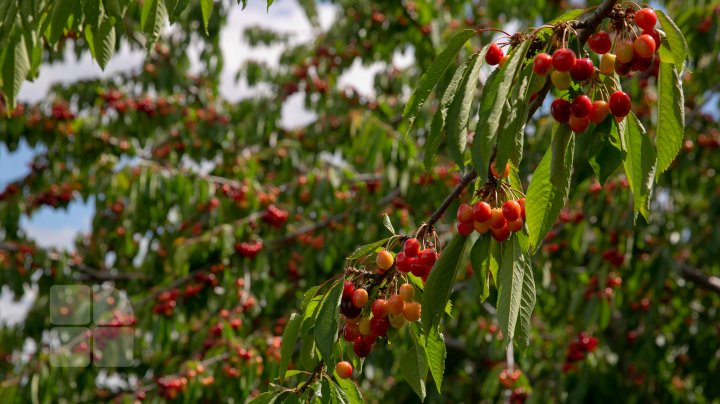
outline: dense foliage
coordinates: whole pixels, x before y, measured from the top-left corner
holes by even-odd
[[[401,2],[331,1],[338,11],[328,30],[320,29],[315,2],[299,1],[317,34],[306,44],[258,26],[244,31],[244,40],[254,47],[284,44],[278,66],[249,61],[237,75],[258,93],[235,103],[222,99],[219,89],[223,58],[218,37],[237,1],[144,0],[26,1],[0,0],[0,60],[4,101],[0,108],[0,140],[11,152],[25,142],[36,152],[28,174],[0,190],[0,279],[19,299],[34,285],[39,292],[24,322],[0,327],[0,402],[157,401],[397,401],[467,402],[524,401],[647,401],[718,402],[720,268],[713,256],[720,237],[714,222],[719,217],[718,146],[720,2],[668,0],[657,5],[659,46],[652,62],[629,73],[617,69],[565,84],[559,74],[533,72],[537,54],[565,47],[579,51],[596,30],[612,30],[625,21],[639,33],[643,20],[610,0],[575,9],[563,1],[405,1]],[[129,73],[57,86],[38,104],[15,103],[21,85],[50,63],[87,52],[103,67],[123,43],[148,52],[144,65]],[[121,305],[119,296],[103,298],[113,316],[108,332],[91,340],[79,334],[56,347],[52,318],[72,318],[85,310],[69,296],[52,297],[52,285],[102,285],[126,292],[132,311]],[[90,233],[79,236],[72,251],[41,248],[23,232],[19,222],[42,208],[62,209],[80,199],[96,206]],[[580,127],[550,111],[551,100],[574,100],[583,93],[602,99],[617,89],[630,95],[632,113]],[[505,237],[467,220],[460,205],[488,201],[493,208],[521,198],[524,221]],[[107,348],[124,337],[117,326],[132,327],[131,367],[65,367],[68,361],[124,354]],[[337,83],[356,61],[384,65],[374,78],[373,97]],[[298,95],[317,118],[303,127],[282,127],[282,103]],[[345,328],[361,333],[363,326],[384,338],[346,344]],[[201,74],[192,74],[187,48],[192,43],[200,48]],[[491,42],[508,42],[502,67],[494,67]],[[415,63],[404,69],[391,65],[399,50],[412,51]],[[416,246],[430,264],[402,267],[400,254],[412,258]],[[584,51],[603,70],[593,41]],[[524,33],[499,39],[509,25]],[[366,320],[344,322],[360,310]],[[386,309],[370,305],[387,296]]]

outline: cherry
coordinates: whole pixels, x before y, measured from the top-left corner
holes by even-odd
[[[521,209],[520,205],[517,201],[513,200],[508,200],[503,204],[502,209],[502,213],[506,220],[510,222],[517,220],[521,215]]]
[[[606,75],[611,75],[614,73],[615,69],[616,55],[609,53],[605,53],[601,58],[599,70],[602,73]]]
[[[388,301],[385,299],[379,298],[374,301],[371,308],[371,313],[372,311],[373,316],[378,317],[386,316],[388,313]]]
[[[356,307],[353,303],[351,297],[341,299],[341,304],[340,309],[341,313],[348,319],[353,319],[359,316],[362,311],[362,307]]]
[[[399,289],[399,293],[402,297],[404,301],[409,302],[410,300],[411,302],[414,297],[414,288],[411,284],[407,283],[401,285]]]
[[[371,335],[380,336],[386,336],[388,330],[390,325],[387,316],[383,316],[381,317],[373,317],[370,321],[370,329]]]
[[[510,235],[510,230],[507,224],[507,222],[505,222],[504,226],[503,226],[499,228],[491,228],[491,234],[494,239],[499,242],[502,242],[508,239]]]
[[[578,81],[583,81],[587,80],[593,76],[595,69],[592,60],[588,58],[581,58],[576,61],[575,65],[571,68],[570,73],[573,80]]]
[[[496,229],[501,228],[506,225],[507,221],[504,216],[502,209],[498,208],[492,208],[492,214],[491,218],[489,222],[491,229]]]
[[[419,253],[421,248],[420,243],[416,238],[410,238],[405,241],[404,246],[404,252],[407,257],[416,257]]]
[[[353,349],[356,355],[361,358],[367,357],[371,351],[375,342],[375,336],[365,335],[366,336],[361,336],[356,339],[354,344]]]
[[[462,223],[466,223],[472,221],[473,219],[473,209],[470,205],[466,204],[461,204],[458,209],[457,214],[457,220]]]
[[[471,222],[467,223],[458,223],[457,226],[458,233],[462,236],[465,237],[469,236],[473,231],[474,229],[473,224],[474,223]]]
[[[553,53],[552,59],[552,63],[555,69],[561,72],[567,72],[575,65],[576,61],[576,56],[574,52],[570,49],[566,48],[558,49]]]
[[[655,53],[656,47],[655,39],[651,35],[643,34],[638,36],[633,43],[633,48],[635,53],[644,58],[649,58]]]
[[[503,173],[501,174],[497,169],[495,164],[495,160],[492,161],[490,169],[492,174],[495,178],[500,179],[504,178],[508,176],[510,171],[510,167],[509,163],[506,163],[505,169]]]
[[[517,232],[521,230],[523,226],[524,222],[521,218],[518,218],[517,220],[509,222],[508,227],[511,232]]]
[[[368,293],[365,289],[359,288],[354,291],[352,297],[352,302],[355,307],[361,308],[365,306],[367,304],[368,300]]]
[[[595,124],[599,124],[604,121],[609,113],[609,106],[607,102],[602,100],[598,100],[593,102],[593,106],[592,111],[590,115],[590,121]]]
[[[390,314],[388,318],[389,318],[390,325],[394,328],[398,329],[403,327],[405,324],[406,320],[402,314],[397,315],[395,314]]]
[[[418,257],[412,264],[410,269],[412,274],[418,277],[422,277],[427,275],[430,271],[431,267],[426,266]],[[466,223],[461,225],[470,227],[470,233],[472,233],[472,223]],[[461,234],[460,234],[464,236],[468,235]]]
[[[572,79],[570,73],[556,70],[551,73],[551,81],[554,86],[559,90],[565,90],[569,89],[572,83]]]
[[[473,217],[474,221],[479,222],[484,222],[490,219],[491,215],[491,207],[488,203],[483,201],[478,201],[475,205],[473,209]]]
[[[561,99],[557,99],[552,102],[551,107],[551,114],[555,120],[559,123],[566,123],[569,121],[571,113],[571,104],[567,100]]]
[[[366,336],[370,334],[370,321],[369,317],[362,317],[358,322],[358,331],[359,331],[361,335]]]
[[[533,63],[533,71],[537,74],[541,76],[546,76],[551,73],[553,68],[552,63],[552,58],[549,54],[545,53],[540,53],[535,56]]]
[[[419,254],[417,258],[420,262],[428,268],[432,268],[437,260],[437,254],[433,249],[427,248],[422,250]]]
[[[634,20],[636,24],[640,29],[645,30],[652,30],[657,23],[657,16],[652,8],[645,8],[640,10],[635,13]]]
[[[357,325],[349,324],[346,323],[343,328],[343,337],[346,341],[350,342],[354,342],[359,335],[360,337],[360,333]]]
[[[504,66],[504,65],[510,57],[510,55],[503,55],[499,62],[499,66],[501,67]]]
[[[400,272],[406,273],[410,271],[410,269],[412,262],[416,259],[408,257],[405,253],[406,252],[401,252],[397,254],[396,259],[396,266]]]
[[[632,70],[639,71],[645,71],[649,69],[653,64],[654,59],[654,55],[649,56],[651,57],[645,58],[641,57],[637,52],[631,64]]]
[[[486,62],[491,66],[498,65],[504,55],[503,51],[497,44],[493,43],[489,47],[485,57]]]
[[[344,283],[342,297],[345,298],[349,298],[351,297],[354,290],[354,286],[352,282],[347,280]]]
[[[396,314],[394,315],[402,314],[404,309],[405,304],[405,300],[403,298],[400,294],[395,294],[390,297],[387,303],[387,309],[390,314]]]
[[[631,101],[629,95],[624,92],[620,91],[616,91],[610,95],[609,102],[609,108],[612,114],[616,117],[624,117],[628,115],[631,109]]]
[[[394,259],[391,253],[386,250],[382,250],[377,254],[376,261],[377,266],[379,271],[382,273],[389,269],[393,265]]]
[[[419,320],[421,316],[421,307],[420,303],[416,302],[407,302],[403,310],[403,315],[407,321],[412,322]]]
[[[351,364],[347,361],[341,361],[336,364],[335,369],[336,372],[341,379],[347,379],[351,377],[353,370],[353,368]]]
[[[616,54],[617,60],[623,63],[629,63],[632,59],[634,55],[635,51],[632,43],[628,41],[623,41],[616,45]]]
[[[576,97],[573,101],[571,105],[571,110],[572,116],[579,118],[583,118],[589,116],[592,111],[593,104],[589,97],[585,95],[581,95]]]
[[[488,221],[480,222],[475,221],[474,224],[474,228],[479,234],[483,234],[487,232],[490,228],[489,219]]]
[[[648,35],[650,36],[654,39],[656,51],[659,47],[661,43],[660,35],[659,34],[656,30],[652,29],[653,30],[646,30],[642,31],[641,35]]]
[[[582,133],[586,131],[589,125],[590,121],[589,117],[585,116],[586,117],[577,117],[572,114],[568,123],[569,127],[576,133]]]
[[[626,76],[631,72],[632,68],[632,63],[626,63],[620,62],[618,59],[615,64],[615,71],[618,75],[622,76]]]
[[[517,200],[518,204],[520,204],[521,208],[521,216],[524,221],[526,217],[525,208],[525,199],[524,197]]]
[[[588,44],[591,50],[598,54],[604,54],[610,51],[612,44],[609,34],[603,31],[599,31],[591,36],[588,40]]]

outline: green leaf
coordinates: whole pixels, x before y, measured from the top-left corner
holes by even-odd
[[[68,20],[72,12],[74,5],[70,2],[73,0],[56,0],[53,7],[50,25],[47,36],[48,41],[51,45],[55,45],[60,38],[62,36],[67,25]]]
[[[314,329],[314,337],[319,351],[326,363],[332,363],[333,352],[333,348],[338,338],[338,322],[340,301],[342,295],[343,285],[343,281],[336,281],[332,288],[328,292],[318,314]]]
[[[425,346],[427,355],[427,361],[429,365],[429,369],[438,391],[440,393],[445,370],[446,348],[443,334],[436,327],[428,334]]]
[[[504,243],[501,266],[499,270],[497,309],[497,315],[498,321],[505,337],[506,346],[512,342],[515,334],[516,323],[519,315],[523,289],[524,273],[524,257],[519,245],[517,235],[513,234],[508,242]]]
[[[683,141],[685,117],[684,112],[684,96],[678,70],[675,65],[667,63],[661,63],[659,68],[658,87],[658,121],[656,134],[657,158],[657,166],[656,177],[663,173],[671,164],[680,150]]]
[[[112,24],[109,18],[104,18],[100,24],[96,33],[94,33],[94,37],[92,41],[94,45],[91,49],[94,50],[93,55],[103,71],[109,60],[115,51],[116,39],[116,35],[115,28]]]
[[[205,32],[206,35],[208,35],[208,24],[213,10],[213,6],[214,0],[200,0],[201,11],[202,15]],[[267,7],[269,8],[270,3]]]
[[[386,244],[390,237],[383,239],[360,247],[356,250],[349,256],[345,259],[349,260],[353,260],[358,259],[367,255],[371,253],[377,249],[377,248],[382,246]]]
[[[282,339],[281,356],[279,364],[278,375],[280,379],[280,384],[284,383],[285,373],[293,353],[297,339],[300,327],[303,318],[297,313],[293,313],[290,317],[285,327]]]
[[[439,259],[435,264],[428,277],[423,295],[421,320],[425,332],[429,333],[432,328],[439,324],[443,312],[450,297],[454,281],[461,266],[461,259],[464,254],[467,243],[467,238],[456,234],[442,252]]]
[[[522,291],[518,319],[515,330],[515,341],[520,350],[524,352],[529,347],[529,339],[531,328],[531,316],[536,303],[536,290],[534,276],[530,259],[529,257],[523,254],[523,274]]]
[[[488,234],[483,234],[477,239],[470,252],[470,259],[474,276],[478,283],[479,289],[481,292],[479,301],[482,302],[486,300],[489,295],[490,273],[489,269],[490,269],[491,256],[490,251],[490,238]]]
[[[555,153],[552,148],[548,150],[532,176],[526,196],[526,213],[530,247],[532,251],[536,251],[546,234],[554,224],[564,204],[565,199],[569,193],[574,150],[574,140],[568,125],[556,125],[554,129],[554,138],[567,139],[566,147],[561,147],[561,142],[552,142],[559,147]],[[555,154],[558,161],[563,163],[560,177],[565,179],[558,187],[551,182],[551,169],[553,154]]]
[[[384,213],[386,214],[383,214],[383,224],[388,231],[392,234],[395,235],[395,230],[390,219],[388,214]]]
[[[496,167],[504,167],[509,159],[515,167],[519,167],[522,156],[524,141],[524,133],[530,105],[528,99],[535,84],[535,80],[540,80],[540,76],[533,73],[532,64],[528,64],[521,72],[517,83],[514,88],[513,96],[508,104],[506,104],[509,108],[505,110],[502,120],[503,124],[501,129],[498,134],[496,162]]]
[[[410,348],[402,354],[400,361],[401,373],[403,377],[410,385],[417,395],[424,401],[426,394],[426,387],[425,380],[428,372],[427,355],[423,346],[419,344],[417,339],[413,336]]]
[[[8,109],[8,113],[16,106],[16,98],[25,79],[30,69],[30,62],[23,35],[16,35],[14,39],[8,43],[4,50],[4,58],[2,58],[2,88]]]
[[[666,57],[667,53],[662,51],[662,48],[666,46],[664,42],[661,46],[661,53],[660,51],[661,62],[666,63],[674,63],[681,70],[683,66],[688,53],[688,46],[682,33],[682,32],[674,22],[661,10],[655,9],[656,14],[665,34],[673,57],[670,60]]]
[[[507,62],[489,77],[485,84],[480,102],[479,117],[474,136],[472,154],[473,164],[480,178],[484,178],[487,174],[492,147],[496,144],[498,132],[500,127],[505,105],[516,74],[524,59],[531,41],[525,41],[512,52]]]
[[[338,376],[337,373],[334,373],[335,380],[340,389],[344,392],[348,400],[352,404],[360,404],[364,403],[363,398],[356,384],[352,380],[348,379],[343,379]]]
[[[600,183],[604,185],[607,180],[617,169],[622,163],[622,155],[618,131],[613,119],[607,119],[596,127],[591,136],[593,140],[591,144],[591,154],[589,162],[595,173]]]
[[[343,389],[334,381],[327,376],[326,376],[330,390],[330,394],[331,400],[327,402],[334,404],[338,403],[343,404],[350,404],[351,402],[349,398]]]
[[[267,0],[267,5],[266,12],[269,12],[269,8],[270,8],[274,1],[275,0]]]
[[[550,179],[552,184],[556,187],[561,188],[565,183],[570,182],[568,178],[571,174],[571,170],[567,170],[565,165],[568,152],[573,153],[573,150],[568,151],[568,146],[570,143],[571,138],[573,138],[571,130],[558,130],[553,137],[551,144],[552,157],[550,173]]]
[[[464,167],[464,160],[463,155],[467,141],[467,134],[466,129],[470,113],[472,103],[478,84],[480,70],[482,63],[479,58],[479,54],[472,54],[466,61],[466,66],[465,73],[462,81],[459,86],[459,91],[453,100],[448,111],[447,120],[450,124],[448,128],[448,149],[452,157],[460,167]]]
[[[248,402],[248,403],[259,404],[271,404],[276,402],[280,397],[286,393],[285,391],[270,391],[261,394]]]
[[[179,18],[182,12],[186,9],[188,5],[190,0],[165,0],[166,4],[166,9],[171,23],[176,22]]]
[[[141,25],[142,29],[147,35],[147,48],[150,50],[159,37],[168,15],[164,0],[145,0],[142,6],[141,13]]]
[[[656,167],[656,152],[653,143],[646,133],[644,128],[632,112],[617,126],[620,134],[622,148],[625,153],[624,166],[629,185],[633,194],[635,217],[639,212],[647,221],[649,210],[650,198]]]
[[[472,29],[465,29],[456,34],[449,42],[446,48],[440,53],[420,79],[419,83],[412,95],[408,101],[403,112],[403,118],[409,120],[408,133],[416,117],[425,101],[457,54],[466,42],[477,33]]]

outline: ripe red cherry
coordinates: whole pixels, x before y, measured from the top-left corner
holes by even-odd
[[[654,40],[655,44],[655,49],[657,50],[661,43],[660,35],[655,29],[651,30],[642,31],[641,35],[647,35],[651,36]]]
[[[506,222],[503,227],[497,228],[491,228],[491,234],[494,239],[499,242],[502,242],[506,240],[510,237],[510,230]]]
[[[654,59],[654,55],[652,55],[648,58],[644,58],[636,54],[631,63],[631,69],[634,71],[645,71],[652,67]]]
[[[559,49],[554,52],[552,58],[552,63],[555,69],[562,72],[566,72],[570,70],[576,63],[576,56],[573,50],[566,48],[562,48],[564,49]]]
[[[433,249],[427,248],[420,252],[417,258],[422,264],[431,269],[435,263],[437,259],[437,254]]]
[[[371,309],[373,316],[378,317],[382,317],[387,315],[388,313],[388,309],[387,305],[388,301],[385,299],[379,298],[374,301],[371,307]]]
[[[473,210],[471,206],[467,204],[461,204],[458,209],[457,214],[457,220],[462,223],[464,223],[469,222],[473,220]]]
[[[651,35],[643,34],[638,36],[633,43],[634,52],[638,55],[643,58],[648,58],[652,57],[656,50],[656,46],[655,39]]]
[[[400,252],[396,257],[396,261],[395,262],[397,267],[400,272],[406,273],[410,271],[411,266],[413,260],[414,262],[414,258],[407,257],[407,256],[404,252]]]
[[[493,66],[499,64],[504,54],[503,50],[496,44],[494,42],[489,48],[485,56],[485,59],[488,64]]]
[[[557,99],[552,102],[551,107],[551,114],[555,120],[559,123],[566,123],[569,121],[571,113],[571,104],[567,100],[561,99]]]
[[[603,122],[609,113],[609,107],[608,103],[602,100],[598,100],[593,102],[593,107],[592,112],[590,115],[590,121],[595,124],[599,124]]]
[[[629,95],[624,92],[620,91],[616,91],[610,95],[609,102],[609,108],[612,114],[616,117],[624,117],[628,115],[631,109],[631,101]]]
[[[354,286],[352,282],[345,280],[344,283],[342,297],[344,298],[350,298],[354,290]]]
[[[549,54],[545,53],[540,53],[535,56],[533,63],[533,71],[537,74],[541,76],[547,76],[551,72],[553,68],[552,63],[552,58]]]
[[[366,336],[360,336],[354,341],[353,349],[356,355],[361,358],[367,357],[371,351],[375,342],[376,337],[372,335],[368,335]]]
[[[418,277],[422,277],[428,274],[431,268],[422,263],[419,258],[415,258],[413,263],[411,265],[410,270],[412,274]],[[472,222],[468,223],[458,224],[464,226],[470,226],[472,229]],[[466,236],[470,234],[465,235],[461,233],[461,235]],[[471,229],[470,233],[473,231]]]
[[[463,223],[458,222],[457,224],[457,228],[458,232],[461,236],[466,237],[470,235],[473,231],[474,229],[473,222]]]
[[[385,336],[390,325],[387,316],[381,317],[373,317],[370,321],[370,327],[371,335],[380,336]]]
[[[640,29],[645,30],[652,30],[656,24],[658,19],[656,14],[652,8],[645,8],[636,12],[634,18],[636,24]]]
[[[351,377],[353,370],[353,368],[351,364],[347,361],[341,361],[336,364],[335,370],[338,375],[341,379],[347,379]]]
[[[522,219],[518,219],[516,220],[508,223],[508,227],[511,232],[517,232],[521,230],[522,230],[523,225],[523,221]]]
[[[504,178],[508,176],[510,171],[510,167],[509,163],[506,163],[505,169],[503,173],[500,173],[497,169],[495,160],[494,159],[490,167],[492,175],[496,178],[500,179]]]
[[[409,257],[415,257],[419,254],[421,247],[419,241],[415,238],[410,238],[405,241],[404,246],[404,251],[406,256]]]
[[[571,114],[568,124],[571,129],[576,133],[582,133],[587,130],[588,126],[589,126],[590,120],[588,116],[582,117],[577,117]]]
[[[592,60],[588,58],[580,58],[576,60],[575,65],[571,68],[570,73],[573,80],[578,81],[584,81],[590,79],[594,73],[595,69]]]
[[[615,71],[618,75],[622,76],[626,76],[631,72],[632,68],[632,61],[629,63],[624,63],[618,60],[617,60],[614,67],[615,67]]]
[[[478,201],[475,205],[473,209],[473,217],[474,221],[480,222],[484,222],[490,219],[491,215],[491,207],[488,203],[483,201]]]
[[[388,313],[396,315],[402,314],[404,309],[405,301],[400,294],[395,294],[389,298],[387,305]]]
[[[362,311],[362,307],[356,307],[353,303],[351,297],[347,297],[349,298],[342,299],[340,309],[341,313],[349,319],[354,319],[358,317]]]
[[[359,288],[354,291],[352,295],[352,302],[355,307],[361,308],[365,306],[365,305],[368,301],[368,294],[366,290],[361,288]]]
[[[585,95],[581,95],[576,97],[573,101],[571,105],[571,112],[572,116],[579,118],[583,118],[588,116],[592,111],[592,107],[593,105],[591,99]]]
[[[490,230],[490,226],[489,221],[480,222],[474,221],[473,224],[475,229],[479,234],[483,234]]]
[[[502,209],[502,213],[505,219],[510,222],[517,220],[521,215],[521,206],[517,201],[513,200],[508,200],[503,204]]]
[[[525,208],[525,199],[524,197],[517,200],[518,203],[521,207],[521,216],[524,221],[526,217]]]
[[[591,36],[588,40],[588,44],[591,50],[599,54],[604,54],[610,51],[612,44],[609,34],[603,31],[599,31]]]
[[[343,328],[343,337],[346,341],[350,342],[354,342],[360,334],[357,325],[349,324],[346,323]]]
[[[506,225],[507,221],[503,214],[503,213],[502,209],[498,208],[493,208],[492,211],[492,215],[490,220],[489,223],[491,227],[491,230],[494,229],[500,228]]]

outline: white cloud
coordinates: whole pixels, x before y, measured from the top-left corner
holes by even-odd
[[[68,226],[56,227],[42,227],[35,225],[26,224],[23,228],[29,238],[35,240],[38,245],[47,248],[55,247],[57,248],[71,250],[73,249],[73,242],[76,237],[81,231],[80,229]]]

